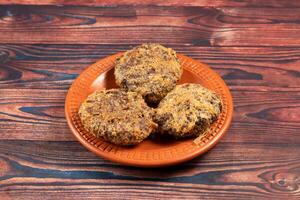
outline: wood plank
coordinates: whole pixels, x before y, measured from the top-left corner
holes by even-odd
[[[131,45],[0,45],[0,60],[2,60],[1,69],[0,88],[4,89],[8,88],[23,89],[68,89],[71,83],[78,75],[81,71],[99,59],[134,47]],[[299,91],[300,82],[299,78],[300,74],[300,48],[296,47],[292,48],[272,47],[256,48],[258,47],[202,47],[175,45],[170,45],[166,43],[167,46],[174,48],[177,52],[185,54],[193,58],[209,65],[220,74],[232,90],[269,91]]]
[[[119,198],[120,194],[130,198],[138,197],[144,199],[153,197],[160,198],[170,196],[193,199],[197,198],[230,199],[236,198],[241,199],[249,199],[248,196],[264,199],[285,199],[298,199],[300,194],[298,191],[300,162],[297,150],[300,146],[278,146],[274,145],[268,146],[256,144],[238,145],[227,144],[222,142],[206,154],[192,161],[179,166],[158,169],[143,169],[118,165],[101,159],[86,150],[76,142],[46,142],[24,141],[0,141],[0,161],[1,165],[0,172],[0,193],[12,198],[21,196],[27,199],[39,198],[41,194],[45,195],[50,199],[62,198],[71,199],[84,197],[97,198]]]
[[[87,1],[75,0],[45,0],[41,1],[33,0],[4,0],[0,2],[0,5],[12,4],[35,5],[70,5],[93,6],[108,6],[131,5],[146,5],[169,6],[203,6],[210,7],[231,6],[240,7],[249,6],[253,6],[260,7],[264,6],[279,7],[291,7],[300,6],[300,2],[296,0],[285,1],[277,0],[266,0],[262,1],[258,0],[238,1],[228,0],[187,0],[183,1],[179,0],[145,0],[141,1],[131,0],[112,0],[108,1],[100,0],[91,0]]]
[[[170,45],[176,50],[208,64],[214,68],[226,81],[232,92],[235,106],[234,117],[228,136],[224,138],[224,142],[248,142],[259,143],[263,141],[268,141],[278,144],[290,144],[299,143],[300,102],[299,62],[300,48],[266,47],[262,48],[246,47],[199,47]],[[0,84],[0,114],[1,118],[0,125],[0,139],[6,139],[57,141],[75,141],[68,128],[64,116],[64,103],[66,92],[74,78],[87,66],[99,59],[111,54],[131,48],[127,45],[1,45],[0,50],[2,57]]]
[[[299,27],[300,8],[295,7],[291,8],[247,7],[174,7],[145,6],[91,7],[23,6],[2,6],[0,9],[0,43],[7,43],[78,44],[139,44],[145,42],[152,42],[187,45],[206,46],[300,46],[300,25]]]

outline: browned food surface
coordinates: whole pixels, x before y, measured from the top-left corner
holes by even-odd
[[[222,107],[221,101],[218,96],[208,89],[198,84],[185,84],[181,85],[177,85],[160,103],[156,111],[155,120],[159,125],[159,132],[165,134],[169,134],[179,138],[193,136],[197,136],[204,132],[217,118],[221,111]]]
[[[156,126],[156,125],[152,120],[152,109],[148,107],[141,96],[134,92],[128,92],[118,89],[111,89],[109,90],[105,90],[97,91],[88,96],[88,97],[82,104],[79,110],[79,115],[83,124],[86,129],[97,136],[115,144],[124,145],[132,145],[137,144],[146,139]]]
[[[157,44],[143,44],[132,49],[128,51],[121,57],[116,61],[115,72],[116,83],[120,86],[130,91],[134,91],[139,93],[145,98],[146,102],[153,104],[157,104],[165,95],[175,87],[176,83],[180,78],[182,73],[182,68],[176,56],[176,52],[170,48],[167,48],[161,45]]]

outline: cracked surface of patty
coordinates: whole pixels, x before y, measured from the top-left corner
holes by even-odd
[[[116,60],[115,71],[115,76],[117,85],[121,87],[130,91],[134,91],[140,93],[143,97],[147,103],[154,104],[158,104],[161,99],[170,91],[175,87],[177,82],[180,78],[182,74],[182,68],[176,55],[176,52],[170,48],[167,48],[161,45],[157,44],[143,44],[128,51],[122,56]]]
[[[79,116],[86,130],[92,133],[97,137],[100,137],[109,142],[120,145],[133,145],[142,142],[158,125],[152,121],[153,109],[148,107],[141,95],[135,92],[129,92],[119,89],[110,89],[108,90],[102,90],[96,91],[87,97],[87,98],[82,104],[79,110]]]
[[[222,108],[222,104],[220,99],[215,93],[208,89],[198,84],[183,84],[181,85],[177,85],[159,104],[155,115],[154,120],[159,126],[158,131],[163,134],[169,134],[179,138],[187,137],[198,136],[206,130],[217,118],[220,113]]]

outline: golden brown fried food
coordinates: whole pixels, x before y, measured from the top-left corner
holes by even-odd
[[[176,83],[180,78],[182,73],[182,68],[177,58],[175,50],[170,49],[158,44],[145,44],[136,47],[131,50],[127,51],[124,55],[117,59],[115,69],[115,76],[117,85],[130,91],[134,91],[140,93],[144,98],[146,102],[152,104],[156,104],[170,91],[175,87]]]
[[[218,96],[208,89],[203,87],[198,84],[184,84],[182,85],[178,85],[159,103],[154,120],[159,125],[158,129],[160,133],[165,134],[169,134],[179,138],[194,136],[198,136],[206,130],[217,118],[221,111],[222,107],[221,101]]]
[[[141,95],[135,92],[128,92],[118,89],[97,91],[88,96],[88,97],[82,104],[79,110],[79,115],[85,128],[96,136],[101,137],[105,140],[118,145],[133,145],[139,143],[149,136],[149,134],[158,126],[152,120],[152,115],[153,113],[152,109],[147,106]]]

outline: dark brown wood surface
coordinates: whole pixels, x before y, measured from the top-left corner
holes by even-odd
[[[25,5],[70,5],[93,6],[109,6],[132,5],[136,6],[139,5],[170,6],[198,6],[215,7],[219,7],[230,6],[237,7],[252,6],[259,7],[263,6],[280,7],[289,7],[300,6],[300,2],[296,0],[287,1],[277,0],[217,0],[159,0],[142,0],[144,1],[138,0],[84,0],[86,1],[80,0],[1,0],[0,5],[14,4]]]
[[[87,5],[92,7],[78,6],[42,6],[6,5],[0,6],[0,199],[157,199],[300,199],[300,5],[299,1],[198,1],[137,1],[132,6],[132,1],[90,1],[83,3],[79,1],[20,1],[1,1],[0,3]],[[160,169],[143,169],[124,166],[101,159],[81,146],[75,139],[68,128],[64,115],[64,102],[66,93],[70,85],[82,70],[99,59],[117,52],[123,51],[143,42],[158,42],[173,48],[177,51],[209,65],[221,75],[230,88],[234,99],[234,116],[231,126],[226,135],[217,146],[204,155],[181,165]]]

